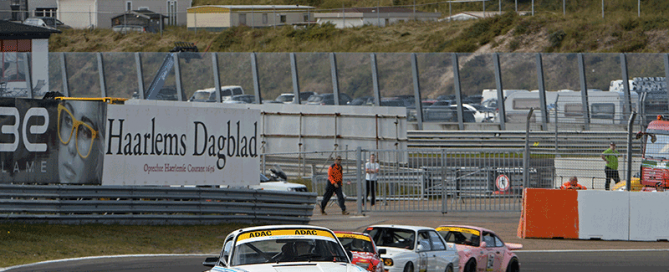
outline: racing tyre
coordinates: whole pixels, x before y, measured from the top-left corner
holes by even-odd
[[[474,259],[470,259],[465,265],[463,269],[463,272],[476,272],[476,261]]]
[[[413,264],[410,262],[408,262],[405,266],[403,270],[405,272],[412,272],[414,271]]]
[[[446,272],[453,272],[454,271],[452,265],[449,264],[447,268],[446,267]]]
[[[520,271],[518,263],[516,259],[513,259],[509,264],[506,270],[506,272],[518,272]]]

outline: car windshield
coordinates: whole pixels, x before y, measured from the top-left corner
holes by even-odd
[[[348,262],[347,255],[342,249],[339,243],[334,239],[321,236],[302,237],[294,235],[287,235],[285,236],[269,236],[257,238],[249,238],[244,240],[238,241],[235,247],[231,262],[231,266],[247,265],[267,263],[298,262],[307,261]],[[270,233],[282,232],[285,230],[272,230],[258,233]],[[289,230],[294,232],[296,230]]]
[[[346,250],[358,252],[365,252],[374,253],[374,245],[368,237],[362,236],[364,239],[348,236],[343,237],[339,236],[338,238]]]
[[[377,246],[393,247],[413,250],[414,246],[415,232],[412,230],[399,229],[391,228],[375,228],[364,231],[371,236]]]
[[[477,247],[479,246],[480,238],[480,232],[477,230],[468,228],[452,227],[440,227],[436,229],[442,236],[446,242],[464,245],[469,245]]]
[[[205,101],[209,99],[210,95],[210,93],[208,92],[195,92],[192,97],[191,100],[196,101]]]
[[[652,141],[652,137],[647,137],[646,141],[646,145],[645,156],[649,158],[660,159],[665,159],[669,158],[669,135],[665,135],[657,133],[655,136],[655,142]],[[650,130],[647,132],[656,132]],[[656,131],[662,133],[667,133],[660,131]]]
[[[292,101],[294,97],[295,96],[291,94],[289,95],[287,94],[283,94],[276,98],[277,101],[286,102]]]

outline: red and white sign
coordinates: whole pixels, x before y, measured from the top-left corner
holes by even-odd
[[[497,187],[499,191],[508,191],[510,187],[510,181],[509,177],[503,174],[500,174],[496,179],[496,187]]]

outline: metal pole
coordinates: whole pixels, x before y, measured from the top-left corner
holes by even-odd
[[[458,60],[457,53],[453,53],[452,58],[454,78],[454,85],[456,97],[457,107],[457,117],[459,130],[464,130],[464,119],[462,103],[461,89],[461,85],[459,73],[459,65]]]
[[[631,180],[632,154],[632,150],[633,146],[632,145],[633,125],[635,118],[637,114],[635,110],[630,116],[628,122],[627,148],[627,178],[626,189],[628,192],[631,191]]]
[[[638,17],[640,17],[640,0],[638,0]]]
[[[518,10],[518,0],[515,0],[515,11],[517,14]]]
[[[416,1],[414,0],[413,3],[413,18],[415,22],[416,20]]]
[[[104,76],[104,72],[103,61],[102,53],[98,52],[97,54],[96,52],[97,58],[97,64],[99,76],[99,80],[101,91],[101,97],[107,97],[106,84]]]
[[[377,62],[376,55],[375,53],[371,53],[371,62],[372,76],[374,96],[374,105],[376,106],[380,106],[380,101],[381,97],[379,84],[378,75]]]
[[[144,99],[144,88],[143,73],[142,68],[141,57],[139,52],[136,52],[135,54],[136,68],[137,72],[138,90],[138,95],[139,99]]]
[[[377,27],[380,27],[380,0],[378,1],[377,10]]]
[[[501,0],[499,0],[499,12],[500,16],[502,12],[502,7]]]
[[[364,166],[362,158],[362,151],[360,146],[358,146],[356,150],[356,169],[357,191],[357,210],[358,214],[362,214],[362,203],[363,197],[366,197],[366,194],[364,194],[365,190],[363,184],[362,173],[362,169]]]
[[[174,64],[175,80],[178,98],[178,101],[184,101],[185,94],[184,94],[182,86],[182,82],[180,68],[179,57],[179,53],[174,53],[173,56],[174,60]]]
[[[526,124],[525,147],[523,159],[523,189],[528,188],[529,182],[529,164],[530,160],[529,155],[530,157],[529,146],[530,148],[529,141],[530,121],[533,114],[534,109],[530,107],[530,109],[527,116]]]
[[[567,15],[566,14],[566,0],[563,0],[563,16]]]
[[[67,72],[66,58],[65,53],[61,53],[60,55],[61,63],[62,80],[63,88],[63,94],[65,97],[69,97],[69,88]]]
[[[627,116],[631,111],[631,98],[629,84],[628,70],[627,67],[626,54],[621,52],[620,56],[622,75],[623,84],[624,88],[625,101],[623,102],[625,103],[624,116]]]
[[[255,52],[254,52],[250,54],[251,59],[252,77],[253,75],[254,90],[255,98],[256,96],[255,104],[262,104],[262,99],[260,87],[258,70],[257,65],[257,57]]]
[[[533,17],[535,13],[534,10],[534,0],[532,0],[531,7],[532,5],[532,15]]]
[[[275,6],[272,6],[273,10],[273,15],[274,13],[273,17],[274,17],[273,21],[274,29],[276,29],[276,11]]]
[[[339,93],[340,93],[338,81],[338,73],[337,68],[336,57],[335,53],[330,53],[331,72],[331,76],[333,87],[333,91],[334,101],[335,105],[340,105],[340,100]]]
[[[584,58],[582,53],[578,53],[578,62],[580,78],[582,105],[584,122],[585,130],[589,130],[590,119],[589,108],[589,104],[587,92],[587,83],[585,69]]]
[[[343,21],[342,29],[343,29],[347,26],[345,26],[346,21],[345,12],[345,5],[346,4],[342,3],[342,7]]]
[[[667,88],[668,90],[669,88],[669,54],[663,54],[664,58],[665,74],[665,80]],[[669,92],[667,92],[668,96],[667,97],[667,102],[669,102]],[[666,109],[664,110],[669,111],[669,107]]]
[[[548,130],[547,124],[549,120],[548,119],[548,114],[546,104],[545,84],[544,80],[543,69],[542,57],[541,53],[537,53],[536,58],[537,69],[538,83],[539,91],[539,95],[541,114],[542,130]]]
[[[218,62],[217,53],[213,53],[212,56],[212,63],[213,77],[216,90],[216,102],[221,104],[222,100],[221,85],[220,81],[219,66]]]
[[[293,104],[301,104],[300,93],[299,81],[298,72],[295,53],[290,53],[291,70],[293,85],[293,89],[294,95]]]
[[[32,78],[29,57],[30,57],[30,53],[23,53],[24,55],[23,61],[24,63],[24,72],[26,83],[26,87],[28,91],[28,98],[32,99],[34,97],[33,93]]]
[[[500,67],[499,56],[497,53],[493,53],[493,59],[497,89],[498,97],[497,105],[498,109],[498,117],[500,124],[500,129],[505,131],[505,105],[504,107],[505,98],[504,94]]]
[[[415,102],[416,114],[417,121],[419,130],[423,130],[422,102],[421,104],[421,93],[419,79],[419,73],[417,65],[417,58],[415,53],[411,53],[411,59],[412,71]]]
[[[602,19],[604,19],[604,0],[602,0]]]
[[[452,3],[449,2],[449,22],[451,22],[452,18]]]

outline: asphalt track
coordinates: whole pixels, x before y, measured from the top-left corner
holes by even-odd
[[[600,271],[669,272],[669,242],[647,242],[539,239],[520,239],[516,237],[519,216],[519,212],[497,212],[451,213],[447,214],[422,212],[390,213],[378,212],[361,215],[343,216],[337,206],[330,206],[327,211],[329,215],[320,215],[320,211],[315,211],[310,224],[326,227],[335,230],[362,231],[365,227],[375,224],[395,224],[418,225],[434,227],[445,224],[462,224],[480,226],[493,230],[506,242],[523,244],[523,250],[517,251],[521,264],[521,271],[549,272],[554,271],[584,271],[591,272]],[[206,268],[200,264],[208,256],[216,256],[218,252],[202,255],[156,255],[134,256],[111,256],[96,258],[86,258],[46,262],[16,267],[0,271],[70,271],[74,272],[83,271],[202,271]],[[349,206],[352,210],[352,202]]]

